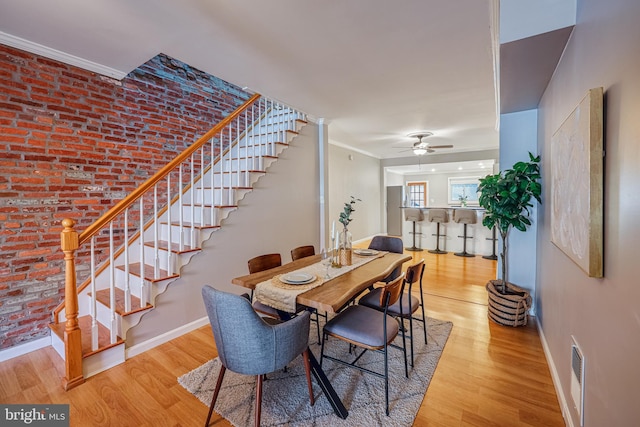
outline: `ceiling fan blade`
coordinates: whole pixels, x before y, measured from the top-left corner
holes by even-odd
[[[429,145],[428,148],[433,149],[449,148],[453,148],[453,145]]]

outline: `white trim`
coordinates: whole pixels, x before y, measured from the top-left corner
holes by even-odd
[[[63,52],[55,49],[14,36],[0,31],[0,43],[19,49],[49,58],[90,71],[119,80],[125,77],[128,73]]]
[[[345,149],[363,154],[376,159],[382,159],[381,157],[373,154],[367,151],[347,145],[337,141],[329,139],[329,144],[340,147]]]
[[[125,359],[128,359],[167,342],[208,324],[209,322],[208,316],[202,318],[160,335],[143,342],[130,347],[125,350]]]
[[[0,351],[0,363],[8,360],[40,349],[48,346],[52,345],[51,336],[48,336],[43,338],[38,339],[22,344],[11,347],[5,350]]]
[[[544,352],[551,374],[556,393],[561,409],[564,420],[567,427],[574,427],[573,421],[570,413],[557,370],[554,363],[542,329],[538,319],[536,316],[536,321],[537,327]]]

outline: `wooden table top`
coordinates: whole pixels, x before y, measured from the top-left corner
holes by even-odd
[[[411,255],[392,253],[387,253],[383,256],[375,259],[357,268],[328,281],[320,286],[298,295],[297,303],[320,310],[330,312],[336,312],[361,292],[374,283],[388,276],[395,268],[412,259]],[[257,284],[270,279],[277,275],[287,273],[321,261],[319,254],[297,260],[272,269],[250,274],[232,279],[232,283],[253,290]]]

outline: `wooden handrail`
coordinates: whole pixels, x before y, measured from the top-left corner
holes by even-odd
[[[79,245],[82,245],[103,228],[111,221],[151,188],[206,143],[211,138],[219,132],[257,100],[262,95],[255,94],[233,113],[225,118],[200,138],[194,143],[142,184],[126,197],[119,202],[92,224],[85,229],[79,236]]]

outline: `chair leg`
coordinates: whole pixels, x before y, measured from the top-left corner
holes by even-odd
[[[320,330],[320,315],[317,309],[315,309],[316,324],[317,334],[317,341],[319,345],[321,343]]]
[[[226,371],[226,367],[222,364],[219,371],[218,377],[209,410],[205,426],[206,427],[209,425],[210,420],[221,386],[224,375]]]
[[[307,347],[304,351],[302,355],[303,357],[305,367],[305,371],[308,385],[308,389],[310,398],[310,403],[312,407],[315,403],[311,379],[311,369],[309,357],[309,348]]]
[[[427,335],[427,327],[426,323],[427,323],[425,314],[424,305],[422,301],[421,299],[421,302],[422,316],[423,328],[425,343],[425,345],[428,344]]]
[[[255,427],[260,427],[261,409],[262,392],[263,380],[263,375],[257,375],[256,393],[255,412]]]
[[[390,412],[389,409],[389,392],[388,369],[388,346],[389,345],[385,344],[384,351],[384,362],[385,384],[385,394],[386,414],[388,417]],[[405,353],[405,365],[406,363],[406,351]]]
[[[407,358],[406,351],[406,339],[405,332],[404,321],[402,317],[398,317],[398,321],[400,324],[400,328],[402,335],[403,349],[404,355],[405,375],[406,378],[408,378],[408,368],[407,361],[406,356]]]
[[[414,366],[414,347],[413,326],[413,317],[409,315],[409,327],[411,354],[411,363],[412,369]]]

